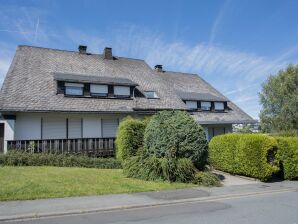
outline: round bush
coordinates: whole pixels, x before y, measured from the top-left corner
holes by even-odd
[[[146,180],[163,180],[173,182],[183,182],[188,183],[194,181],[195,174],[197,170],[194,166],[191,160],[183,158],[182,159],[174,158],[176,159],[170,158],[158,158],[155,156],[146,157],[138,156],[134,156],[136,157],[131,157],[127,159],[123,162],[123,172],[125,176],[130,177]]]
[[[199,185],[206,186],[221,186],[221,184],[219,178],[214,174],[210,172],[204,172],[201,171],[197,172],[194,179],[194,183]]]
[[[164,111],[160,112],[152,117],[145,130],[144,137],[144,151],[146,155],[153,155],[159,158],[189,158],[198,169],[202,169],[206,163],[207,157],[207,142],[205,134],[203,129],[187,112],[177,111]]]
[[[115,144],[116,144],[116,157],[117,159],[122,161],[127,158],[136,155],[138,150],[143,147],[143,140],[144,132],[147,122],[148,124],[148,119],[141,120],[139,119],[134,119],[130,117],[127,117],[120,123]]]

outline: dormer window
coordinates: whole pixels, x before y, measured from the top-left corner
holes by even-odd
[[[130,87],[126,86],[114,86],[114,95],[118,97],[130,97]]]
[[[145,94],[146,98],[151,99],[158,99],[159,98],[155,91],[144,91],[144,96]]]
[[[197,109],[197,101],[185,101],[185,103],[188,109],[194,110]]]
[[[210,111],[211,109],[211,102],[201,102],[201,109],[204,111]]]
[[[85,95],[83,93],[84,84],[78,83],[65,83],[65,95],[76,96],[81,96]]]
[[[214,105],[215,110],[218,111],[223,111],[224,109],[224,103],[222,102],[215,102]]]
[[[108,96],[108,85],[102,85],[94,84],[90,84],[90,92],[91,96],[99,96],[104,97]]]

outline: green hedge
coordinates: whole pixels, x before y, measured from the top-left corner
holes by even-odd
[[[209,147],[209,162],[214,168],[232,173],[237,174],[253,177],[265,181],[271,178],[273,174],[277,172],[279,169],[277,165],[278,163],[275,157],[277,146],[277,141],[272,137],[266,135],[258,134],[228,134],[214,137],[210,142]]]
[[[205,134],[203,129],[187,112],[177,111],[162,111],[153,116],[145,129],[144,138],[144,151],[146,155],[153,156],[160,158],[189,158],[198,169],[203,169],[207,159],[207,148],[208,146]]]
[[[34,153],[10,152],[9,153],[0,155],[0,165],[5,166],[48,166],[71,167],[83,167],[90,168],[111,169],[118,169],[122,168],[121,163],[113,158],[96,158],[92,157],[75,155],[57,154]]]
[[[283,177],[286,179],[298,179],[298,138],[296,137],[276,137],[278,143],[278,147],[277,158],[280,161],[282,170],[280,171],[283,173]]]
[[[149,118],[143,119],[144,120],[136,119],[131,118],[133,117],[128,117],[121,121],[121,122],[118,129],[116,141],[116,157],[117,159],[122,161],[127,158],[136,155],[138,150],[143,148],[143,142],[144,132],[147,124],[149,120]]]
[[[193,182],[195,176],[196,170],[191,160],[186,158],[178,159],[159,158],[155,156],[145,157],[140,156],[137,156],[126,159],[123,164],[123,172],[125,176],[130,177],[146,180],[161,180],[173,182]]]

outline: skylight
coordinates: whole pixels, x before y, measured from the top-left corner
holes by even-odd
[[[155,91],[144,91],[144,96],[145,94],[146,98],[150,99],[154,99],[159,98]]]

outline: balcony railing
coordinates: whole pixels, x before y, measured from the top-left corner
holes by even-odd
[[[38,153],[57,153],[80,154],[84,154],[89,155],[106,157],[115,155],[115,138],[77,138],[75,139],[57,139],[35,140],[12,140],[7,142],[8,151],[13,151],[13,150],[25,152]]]

